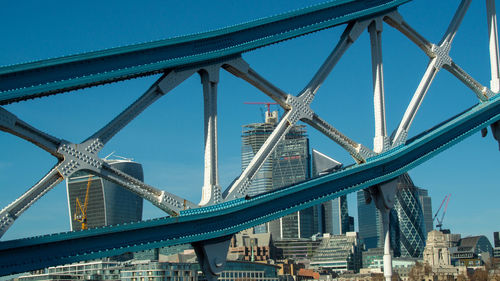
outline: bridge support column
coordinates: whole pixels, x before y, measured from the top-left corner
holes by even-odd
[[[367,27],[370,35],[372,58],[372,73],[373,77],[374,99],[375,130],[374,145],[374,152],[380,153],[389,147],[389,139],[387,136],[385,112],[384,82],[383,69],[382,52],[381,35],[383,28],[382,18],[377,18]]]
[[[219,65],[216,65],[200,70],[201,81],[203,86],[204,102],[204,130],[205,150],[204,173],[204,184],[202,190],[202,198],[200,204],[201,205],[215,204],[221,201],[221,196],[218,173],[218,161],[217,126],[217,87],[219,80]]]
[[[394,205],[394,200],[397,189],[397,178],[390,181],[369,188],[370,195],[381,214],[383,226],[384,244],[384,255],[383,259],[384,263],[384,276],[386,281],[390,281],[392,277],[392,257],[390,251],[390,229],[389,225],[390,219],[389,220],[390,211]]]
[[[230,242],[233,236],[232,235],[222,237],[209,240],[192,243],[194,249],[200,265],[202,270],[206,277],[208,281],[216,281],[224,269],[226,264],[227,255]]]
[[[500,93],[500,58],[498,42],[497,20],[496,16],[495,1],[493,0],[486,0],[487,14],[488,27],[489,33],[489,46],[490,56],[491,74],[490,89],[495,93]]]

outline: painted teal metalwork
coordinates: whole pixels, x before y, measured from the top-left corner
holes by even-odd
[[[267,18],[209,32],[158,41],[51,59],[4,67],[0,68],[0,106],[9,103],[73,90],[162,72],[231,57],[265,46],[352,21],[392,10],[410,0],[347,1],[334,1]]]

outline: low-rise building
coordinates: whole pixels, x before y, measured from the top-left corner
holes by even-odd
[[[367,250],[362,252],[362,268],[377,268],[378,266],[376,261],[383,260],[384,251],[384,248],[371,248]],[[392,257],[393,255],[393,251],[391,250],[390,252]]]
[[[121,262],[106,260],[96,260],[98,261],[82,262],[59,266],[51,267],[38,271],[34,274],[23,275],[18,278],[19,281],[39,281],[62,280],[68,281],[75,280],[107,280],[114,281],[112,280],[120,281],[120,271],[127,267],[129,264]]]
[[[195,267],[193,263],[177,263],[163,262],[144,260],[146,261],[136,261],[132,262],[130,267],[121,271],[121,280],[124,281],[198,281],[198,273],[199,267]]]
[[[320,245],[311,260],[311,267],[316,268],[326,268],[338,273],[343,273],[347,271],[358,272],[361,266],[361,255],[360,240],[357,232],[348,232],[344,235],[333,235],[331,236],[325,235]]]
[[[273,241],[274,246],[276,247],[278,260],[283,259],[293,259],[297,261],[304,260],[310,260],[315,252],[319,246],[321,242],[321,238],[315,238],[289,239],[279,240]]]
[[[297,272],[296,280],[298,281],[311,280],[319,280],[320,278],[320,273],[315,271],[311,269],[307,269],[303,268]]]
[[[450,252],[452,259],[452,261],[455,266],[476,267],[484,265],[485,261],[489,261],[489,260],[492,255],[493,249],[489,240],[484,236],[472,236],[470,237],[462,238],[457,247],[450,248]]]
[[[133,261],[127,269],[121,271],[121,281],[207,281],[202,272],[198,263],[180,263],[170,262],[148,261]],[[278,266],[270,264],[262,263],[238,261],[227,261],[225,269],[221,274],[218,280],[223,281],[249,280],[264,281],[278,281]]]
[[[228,261],[226,264],[225,269],[217,280],[222,281],[241,281],[245,280],[266,281],[278,281],[278,271],[279,267],[275,265],[263,263],[254,262],[236,261]],[[201,281],[205,281],[206,279],[200,276],[198,280]],[[201,275],[201,271],[199,274]]]
[[[256,234],[252,233],[251,229],[240,232],[234,235],[230,242],[229,253],[228,258],[232,260],[253,261],[266,261],[276,258],[276,250],[273,244],[270,233],[262,233]]]
[[[449,235],[437,230],[432,230],[434,231],[429,232],[427,238],[426,245],[423,256],[424,262],[432,267],[445,267],[451,265],[451,258],[449,248],[450,243],[449,239]]]

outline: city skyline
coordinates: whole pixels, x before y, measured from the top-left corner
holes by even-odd
[[[5,42],[0,57],[1,66],[201,32],[260,18],[306,6],[321,1],[287,1],[242,3],[193,1],[180,5],[163,6],[161,1],[144,3],[126,2],[88,2],[69,5],[64,2],[40,3],[28,0],[23,6],[8,2],[0,13],[3,24],[0,30]],[[203,159],[202,98],[200,79],[195,75],[147,110],[122,131],[102,151],[101,158],[115,150],[120,155],[133,158],[144,165],[146,183],[198,202],[201,195]],[[416,185],[428,189],[436,211],[445,194],[453,193],[443,225],[453,232],[469,235],[486,235],[491,241],[493,232],[499,227],[490,223],[488,219],[500,217],[500,209],[494,204],[500,193],[495,175],[498,170],[498,145],[490,135],[484,139],[476,134],[411,171]],[[5,108],[36,127],[53,135],[78,143],[105,124],[144,92],[158,76],[152,76],[9,105]],[[341,60],[320,90],[312,108],[321,114],[338,113],[328,120],[351,137],[372,148],[373,128],[373,114],[370,53],[368,36],[366,31]],[[343,28],[338,27],[243,54],[253,68],[287,92],[295,94],[305,85],[332,49]],[[259,111],[253,106],[243,105],[244,101],[269,101],[267,97],[243,82],[222,71],[219,89],[219,145],[221,184],[224,189],[239,174],[241,125],[259,121]],[[388,134],[395,127],[427,64],[425,56],[405,38],[384,24],[384,65],[386,72],[386,96],[388,100]],[[55,159],[34,146],[4,132],[0,137],[0,143],[4,145],[3,157],[0,161],[0,184],[4,190],[0,203],[3,208],[35,183],[54,165]],[[476,103],[474,94],[443,70],[432,86],[410,132],[412,136],[450,117]],[[68,218],[60,218],[62,212],[67,214],[64,183],[57,186],[25,213],[4,236],[3,240],[69,230]],[[473,16],[466,16],[455,41],[451,55],[456,56],[458,62],[484,85],[489,86],[489,58],[485,57],[486,50],[476,48],[486,46],[486,21],[475,24]],[[445,30],[457,4],[451,0],[432,4],[436,9],[426,10],[429,1],[415,1],[401,6],[402,15],[426,37],[437,43]],[[354,161],[334,144],[309,128],[312,146],[347,165]],[[162,212],[146,203],[144,218],[163,216]],[[472,2],[469,13],[484,12],[484,3]],[[349,196],[350,213],[356,216],[354,194]],[[484,43],[468,40],[471,33]],[[423,20],[419,14],[425,11],[429,21]],[[399,52],[407,49],[410,54]]]

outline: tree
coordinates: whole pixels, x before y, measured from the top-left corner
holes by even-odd
[[[372,273],[371,276],[371,281],[385,281],[385,277],[384,277],[383,273]],[[393,272],[393,274],[391,280],[392,281],[401,281],[401,278],[400,278],[398,273]]]
[[[419,262],[416,262],[416,263],[412,268],[410,271],[408,276],[410,280],[414,281],[421,280],[425,279],[428,276],[432,276],[433,274],[432,269],[428,264],[424,264]]]
[[[482,269],[479,269],[475,270],[471,277],[470,281],[488,281],[488,272],[486,270]]]

